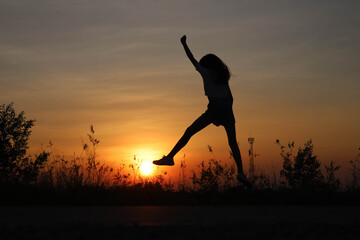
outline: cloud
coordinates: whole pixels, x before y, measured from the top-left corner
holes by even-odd
[[[200,77],[186,57],[178,38],[187,33],[190,47],[197,59],[209,52],[217,53],[229,66],[233,74],[231,85],[235,101],[235,112],[241,114],[241,131],[249,131],[260,121],[263,125],[259,129],[268,132],[263,134],[269,136],[282,131],[277,123],[286,121],[286,109],[294,109],[295,116],[308,116],[309,110],[323,116],[334,117],[329,108],[339,115],[339,124],[346,123],[345,119],[360,119],[352,109],[359,107],[359,75],[358,64],[360,60],[359,3],[336,1],[215,1],[164,1],[81,1],[13,0],[0,2],[0,28],[2,32],[0,40],[0,101],[4,103],[14,101],[19,107],[39,120],[39,130],[44,126],[44,134],[54,135],[52,131],[64,131],[62,137],[89,122],[96,122],[111,129],[111,124],[117,127],[115,132],[130,131],[138,126],[155,132],[165,128],[172,134],[179,133],[179,127],[188,124],[207,107]],[[318,125],[326,117],[315,120],[314,125]],[[266,125],[267,119],[275,125]],[[348,111],[339,111],[341,106]],[[316,132],[315,128],[308,131]]]

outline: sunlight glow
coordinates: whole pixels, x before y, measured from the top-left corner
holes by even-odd
[[[153,164],[150,162],[142,162],[141,167],[140,165],[140,170],[142,174],[142,175],[146,175],[146,176],[151,174],[153,170]]]
[[[151,162],[158,159],[162,156],[162,152],[155,148],[155,149],[152,148],[135,146],[132,150],[130,147],[130,151],[134,154],[132,155],[136,155],[137,158],[142,160],[144,162]]]

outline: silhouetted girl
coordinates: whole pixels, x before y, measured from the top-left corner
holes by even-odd
[[[186,37],[185,35],[181,38],[181,42],[188,57],[197,70],[201,75],[203,79],[205,93],[209,100],[208,109],[190,126],[186,130],[184,134],[168,155],[159,160],[153,161],[154,164],[159,165],[174,165],[173,157],[184,147],[192,136],[213,122],[216,126],[223,125],[227,134],[229,144],[238,169],[238,174],[237,179],[248,187],[252,186],[243,171],[242,162],[239,148],[237,144],[235,126],[235,120],[232,108],[233,99],[229,85],[230,73],[228,68],[222,60],[213,54],[207,54],[198,62],[193,56],[186,42]]]

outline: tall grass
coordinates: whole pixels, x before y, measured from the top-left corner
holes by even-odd
[[[90,126],[90,131],[85,141],[82,139],[82,149],[80,154],[67,158],[57,150],[52,142],[49,142],[47,149],[50,156],[50,160],[40,171],[36,184],[61,189],[66,189],[86,187],[92,187],[109,189],[110,188],[121,188],[142,187],[152,185],[161,187],[163,190],[177,192],[197,192],[215,191],[224,192],[235,187],[242,187],[236,180],[236,165],[224,163],[216,158],[213,148],[208,145],[208,150],[210,154],[209,160],[201,162],[196,169],[192,169],[190,175],[186,170],[187,166],[185,156],[180,160],[179,177],[177,182],[173,182],[166,172],[162,171],[153,176],[147,177],[143,176],[140,171],[142,160],[135,155],[130,163],[120,162],[115,167],[111,166],[104,162],[99,160],[97,149],[100,143],[95,134],[94,126]],[[276,190],[280,186],[281,189],[288,188],[296,188],[305,182],[307,185],[309,176],[304,170],[302,166],[306,167],[306,171],[317,174],[309,181],[314,185],[334,191],[339,191],[341,182],[336,175],[340,167],[331,162],[330,165],[324,165],[325,171],[323,174],[319,169],[320,163],[315,156],[312,155],[312,141],[306,143],[304,149],[300,148],[298,154],[293,150],[295,146],[293,142],[288,144],[288,151],[277,141],[280,146],[280,155],[283,159],[284,167],[280,172],[282,177],[279,184],[275,170],[271,175],[259,168],[255,168],[255,173],[251,180],[256,190],[263,190],[267,189]],[[359,176],[360,172],[359,157],[360,153],[355,159],[350,161],[351,165],[351,179],[346,186],[348,191],[355,191],[359,189]],[[301,160],[301,157],[307,157],[312,159],[311,165],[307,165],[307,159]],[[311,167],[317,169],[312,171]],[[299,162],[304,165],[299,165]]]
[[[111,166],[104,161],[100,160],[97,150],[100,144],[93,126],[90,126],[90,132],[82,143],[80,154],[67,157],[55,148],[54,144],[50,141],[45,150],[48,158],[37,172],[39,173],[30,188],[19,190],[19,188],[10,188],[10,199],[26,203],[25,195],[33,194],[35,188],[42,193],[34,202],[61,203],[92,204],[97,203],[136,204],[165,204],[178,203],[183,204],[224,202],[234,204],[241,202],[260,202],[271,197],[271,201],[286,202],[290,197],[290,201],[296,202],[301,200],[308,201],[328,201],[328,195],[322,195],[318,192],[311,192],[312,197],[320,194],[315,200],[304,198],[303,189],[298,189],[302,182],[296,179],[296,174],[303,173],[300,169],[293,169],[301,165],[295,164],[294,160],[301,161],[300,156],[312,156],[312,152],[302,155],[303,149],[299,148],[300,155],[293,151],[294,143],[288,145],[289,152],[285,152],[285,147],[281,147],[280,155],[283,159],[287,176],[282,173],[282,180],[283,184],[279,184],[274,170],[272,182],[271,175],[259,168],[255,168],[255,173],[251,180],[254,186],[254,192],[246,192],[242,185],[236,180],[236,164],[227,164],[216,158],[213,148],[208,146],[210,157],[207,161],[202,161],[195,169],[187,170],[185,155],[180,161],[179,177],[177,182],[173,181],[167,172],[161,171],[154,175],[148,177],[142,175],[140,171],[142,160],[136,156],[129,162],[120,162],[115,166]],[[314,183],[315,191],[337,193],[348,193],[355,194],[359,193],[359,177],[360,171],[359,154],[354,160],[350,161],[351,167],[350,179],[345,190],[340,189],[341,182],[337,176],[337,172],[340,167],[333,162],[325,166],[325,172],[316,171],[318,175],[310,181],[322,181]],[[305,175],[299,179],[309,182]],[[304,146],[309,150],[313,148],[308,144]],[[290,195],[283,195],[285,191],[289,191]],[[294,181],[290,185],[289,180]]]

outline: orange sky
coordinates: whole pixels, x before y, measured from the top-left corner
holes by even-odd
[[[234,109],[239,144],[244,160],[244,166],[248,166],[247,139],[251,134],[255,139],[255,152],[261,155],[256,160],[257,166],[266,170],[281,168],[281,161],[275,139],[279,138],[284,143],[294,140],[299,146],[312,137],[316,153],[322,162],[327,163],[332,160],[344,165],[356,155],[360,142],[360,78],[359,65],[360,59],[359,2],[323,1],[280,2],[258,1],[105,1],[36,1],[0,1],[0,26],[2,34],[0,41],[0,104],[15,102],[16,111],[24,110],[28,117],[37,119],[31,138],[31,149],[34,153],[50,140],[54,142],[55,147],[67,155],[81,152],[81,137],[86,138],[90,124],[94,125],[96,133],[101,141],[99,152],[102,158],[111,162],[128,161],[135,154],[144,159],[152,159],[168,153],[189,124],[205,111],[207,102],[200,77],[186,57],[179,40],[183,34],[187,34],[189,45],[197,59],[210,52],[215,53],[227,63],[233,75],[230,84],[234,97]],[[185,154],[188,162],[195,165],[210,158],[207,146],[212,145],[217,158],[231,164],[225,132],[221,127],[210,126],[191,139],[189,143],[176,157],[177,161]]]

